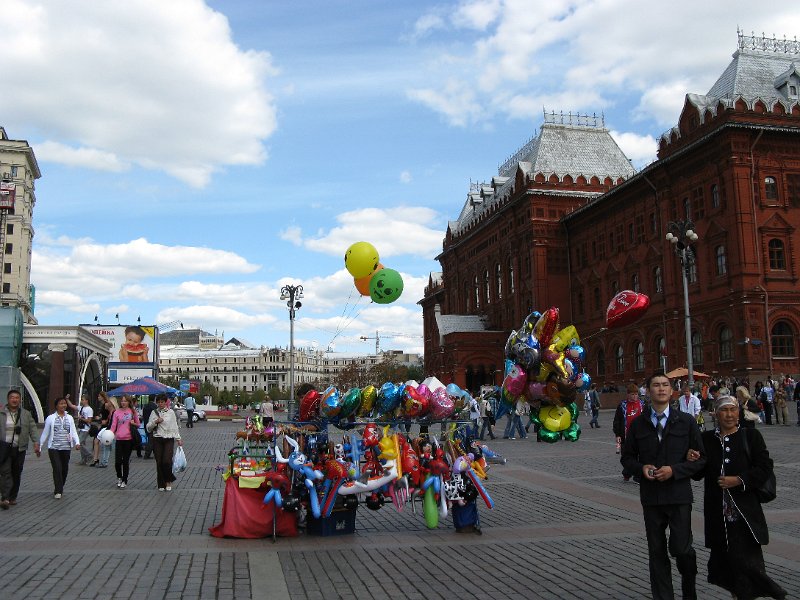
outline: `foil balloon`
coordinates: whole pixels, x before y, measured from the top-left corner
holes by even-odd
[[[517,331],[512,330],[505,345],[504,354],[505,357],[513,360],[513,349],[516,344],[519,343],[520,339],[518,336]]]
[[[533,381],[528,383],[525,389],[525,395],[529,402],[540,400],[543,398],[545,390],[545,385],[539,382]]]
[[[356,413],[360,405],[361,399],[361,390],[358,388],[351,388],[343,397],[339,414],[340,417],[348,417]]]
[[[399,406],[402,399],[400,386],[397,385],[391,382],[386,382],[381,387],[378,393],[377,400],[377,409],[380,414],[387,414],[393,411]]]
[[[578,375],[574,383],[576,390],[582,392],[588,390],[591,384],[591,377],[587,373],[583,372]]]
[[[442,387],[432,391],[429,403],[429,414],[432,419],[437,420],[442,420],[450,418],[454,412],[454,400],[447,392],[446,388]]]
[[[358,416],[365,417],[371,413],[375,405],[377,398],[377,389],[372,385],[368,385],[361,389],[361,403],[358,412]]]
[[[521,334],[528,335],[532,333],[534,329],[536,324],[542,315],[537,311],[532,311],[526,318],[523,322],[522,326],[519,330]]]
[[[402,276],[396,270],[385,268],[376,272],[372,277],[369,284],[370,296],[373,302],[380,304],[388,304],[394,302],[401,296],[404,286]]]
[[[650,298],[644,294],[629,290],[625,290],[620,292],[613,298],[608,306],[606,313],[606,324],[609,329],[612,329],[632,324],[644,315],[650,304]]]
[[[313,420],[318,416],[321,398],[321,394],[316,390],[310,390],[302,397],[300,404],[299,417],[301,421],[309,421]]]
[[[539,341],[541,345],[545,347],[549,346],[554,335],[559,328],[559,309],[555,307],[551,307],[544,312],[539,318],[534,326],[533,333]]]
[[[509,392],[512,396],[518,396],[523,393],[527,382],[527,375],[524,369],[519,365],[514,365],[504,379],[503,388]]]
[[[580,343],[580,338],[576,329],[572,324],[556,331],[552,338],[551,343],[558,352],[564,351],[569,345],[576,345]]]
[[[368,423],[365,427],[362,437],[363,445],[367,448],[379,445],[380,437],[380,433],[378,427],[373,423]]]
[[[575,344],[567,347],[564,351],[566,357],[570,359],[574,364],[581,365],[585,364],[585,357],[586,355],[585,350],[582,346]]]
[[[526,372],[534,375],[538,372],[540,365],[540,355],[539,350],[531,347],[524,343],[520,342],[514,345],[513,352],[515,361],[524,368]]]
[[[547,349],[542,351],[541,358],[550,366],[551,366],[554,372],[563,377],[569,377],[569,375],[565,361],[565,357],[564,353],[556,351],[553,345],[550,345]]]
[[[320,404],[320,414],[328,419],[332,419],[338,416],[342,407],[342,397],[338,389],[333,386],[330,386],[323,392]]]
[[[448,395],[455,399],[461,397],[462,391],[460,387],[457,384],[451,383],[446,385],[446,391]]]
[[[419,384],[416,388],[417,393],[427,399],[430,399],[431,393],[431,391],[426,384],[422,383],[424,384]]]
[[[404,411],[406,415],[412,418],[417,418],[427,414],[429,402],[428,398],[418,393],[418,390],[410,386],[406,386],[404,393],[405,397]]]

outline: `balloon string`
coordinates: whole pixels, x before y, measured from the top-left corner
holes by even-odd
[[[590,339],[595,336],[608,330],[608,328],[604,327],[602,328],[601,328],[597,331],[587,336],[582,336],[582,341],[589,339]]]
[[[349,320],[346,320],[343,314],[340,322],[334,335],[329,342],[329,346],[338,338],[340,334],[344,332],[357,317],[360,316],[361,311],[359,308],[358,312],[349,317]],[[351,311],[352,312],[356,310],[360,301],[361,301],[362,297],[361,294],[353,305]],[[343,324],[341,323],[345,320],[348,321]],[[348,305],[350,301],[349,297],[347,303]],[[344,312],[348,312],[346,308]]]

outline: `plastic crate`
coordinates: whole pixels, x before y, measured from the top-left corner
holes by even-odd
[[[330,536],[351,534],[355,533],[356,509],[346,510],[347,509],[333,510],[331,517],[316,519],[312,517],[308,519],[306,528],[307,534],[321,536]]]

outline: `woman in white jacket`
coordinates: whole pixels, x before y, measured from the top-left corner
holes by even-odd
[[[55,402],[56,411],[46,418],[40,440],[40,446],[47,449],[52,468],[54,487],[54,499],[61,499],[68,472],[70,453],[73,448],[80,449],[80,442],[76,426],[73,417],[66,413],[67,403],[66,398],[58,398]]]
[[[172,465],[175,443],[182,447],[182,441],[175,412],[167,407],[167,394],[161,394],[156,397],[157,409],[151,412],[146,427],[152,441],[157,473],[157,486],[159,491],[172,491],[171,483],[176,480],[172,470]]]

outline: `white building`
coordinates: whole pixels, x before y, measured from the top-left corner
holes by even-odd
[[[233,338],[223,344],[221,337],[215,337],[219,342],[216,347],[208,342],[214,335],[198,330],[181,330],[173,335],[169,331],[161,336],[158,366],[159,376],[194,379],[213,384],[221,391],[242,392],[252,392],[260,389],[268,392],[273,389],[285,390],[290,388],[290,353],[288,348],[273,348],[257,347],[241,339]],[[382,352],[377,355],[357,355],[328,352],[307,348],[295,348],[295,387],[307,382],[321,388],[334,382],[340,372],[354,363],[365,370],[383,361],[390,354],[396,364],[422,367],[422,357],[417,354],[407,354],[397,351]]]

